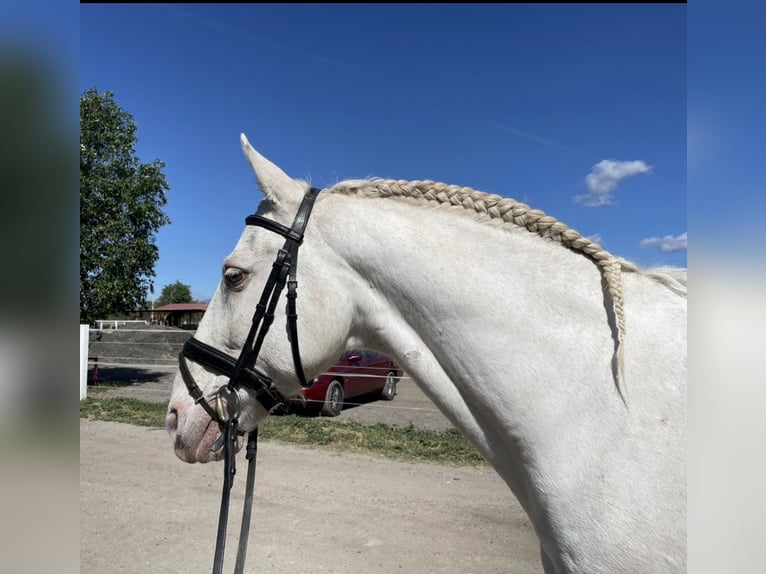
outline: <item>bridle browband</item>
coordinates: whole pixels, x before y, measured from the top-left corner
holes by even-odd
[[[256,398],[270,414],[285,407],[286,399],[274,385],[270,377],[258,370],[255,365],[265,337],[273,321],[276,307],[283,289],[287,285],[287,326],[296,376],[302,387],[308,387],[300,356],[298,340],[296,304],[297,294],[297,256],[309,218],[320,189],[311,188],[304,196],[291,227],[287,227],[277,222],[256,214],[247,216],[246,225],[261,227],[283,236],[286,241],[278,253],[254,313],[251,326],[238,358],[234,358],[192,337],[186,341],[179,356],[180,373],[190,395],[222,428],[222,436],[213,447],[222,442],[224,450],[224,478],[213,570],[213,574],[222,573],[230,492],[236,471],[235,458],[238,419],[240,415],[238,389],[244,387],[254,392]],[[248,436],[246,458],[249,462],[247,471],[246,490],[235,570],[235,574],[242,574],[245,561],[253,495],[258,432],[257,426]],[[192,361],[212,371],[229,377],[229,381],[209,397],[205,397],[188,368],[187,361]],[[215,408],[210,405],[209,399],[214,400]]]

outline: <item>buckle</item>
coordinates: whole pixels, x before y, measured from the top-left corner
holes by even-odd
[[[239,419],[240,413],[240,404],[239,397],[236,391],[231,389],[228,385],[223,385],[217,392],[215,398],[215,409],[216,413],[222,422],[226,422]]]

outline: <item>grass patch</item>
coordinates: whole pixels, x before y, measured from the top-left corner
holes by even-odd
[[[417,429],[412,425],[403,428],[382,424],[367,426],[352,421],[322,418],[308,418],[293,415],[278,417],[270,417],[263,424],[260,433],[264,439],[293,444],[322,446],[341,451],[380,455],[401,460],[420,462],[431,462],[463,466],[484,464],[484,460],[458,431],[452,430],[439,432]]]
[[[417,429],[412,425],[403,428],[382,424],[367,426],[351,421],[327,418],[310,418],[290,415],[269,417],[261,426],[260,437],[264,440],[307,446],[316,446],[341,451],[378,455],[411,462],[428,462],[461,466],[474,466],[487,464],[460,432],[453,429],[440,432]],[[80,416],[85,419],[122,422],[137,425],[163,427],[168,403],[152,403],[126,398],[100,398],[94,397],[80,402]]]
[[[129,398],[88,398],[80,402],[80,418],[95,420],[122,422],[141,426],[158,427],[164,427],[168,403],[152,403]]]

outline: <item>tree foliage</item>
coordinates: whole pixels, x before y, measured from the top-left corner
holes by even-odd
[[[157,306],[161,306],[174,303],[192,303],[193,301],[191,291],[191,287],[178,281],[176,282],[165,286],[156,302]]]
[[[99,93],[94,89],[87,89],[80,98],[80,323],[89,323],[112,314],[129,312],[139,306],[153,286],[154,266],[159,256],[155,241],[156,231],[171,221],[162,210],[167,201],[165,193],[169,188],[162,170],[166,164],[158,160],[143,164],[135,154],[137,127],[132,116],[118,105],[112,92]]]

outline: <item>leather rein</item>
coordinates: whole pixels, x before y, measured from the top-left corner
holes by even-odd
[[[238,389],[244,387],[254,392],[256,398],[270,414],[286,406],[286,399],[273,384],[272,379],[254,367],[264,340],[273,320],[276,307],[283,289],[287,285],[287,329],[297,378],[303,387],[308,387],[300,356],[298,341],[296,304],[297,294],[297,261],[298,253],[309,218],[320,189],[312,188],[304,195],[291,228],[256,214],[247,216],[245,224],[264,228],[285,237],[285,243],[278,252],[267,281],[253,315],[251,327],[237,359],[230,356],[192,337],[186,341],[179,356],[179,366],[182,377],[190,395],[221,427],[222,435],[213,445],[213,450],[224,449],[224,478],[212,574],[222,574],[230,493],[236,471],[235,459],[237,435],[243,433],[237,429],[240,412]],[[258,432],[257,426],[248,436],[246,455],[248,462],[245,498],[234,574],[241,574],[244,568],[253,498]],[[186,361],[192,361],[212,371],[229,377],[229,381],[207,398],[195,382]],[[213,400],[215,408],[209,403]]]

